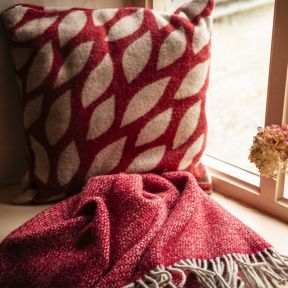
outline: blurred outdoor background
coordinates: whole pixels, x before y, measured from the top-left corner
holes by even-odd
[[[249,150],[258,126],[264,126],[268,80],[273,14],[274,0],[216,0],[216,6],[214,12],[214,24],[212,38],[212,53],[209,91],[207,97],[207,112],[209,128],[207,154],[246,170],[257,173],[255,166],[248,161]],[[168,11],[175,9],[187,0],[167,0],[166,7]]]

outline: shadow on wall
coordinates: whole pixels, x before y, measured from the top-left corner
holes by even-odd
[[[16,80],[14,68],[12,60],[11,52],[8,47],[7,39],[2,21],[1,20],[0,27],[0,88],[1,86],[0,95],[0,186],[17,183],[21,178],[25,172],[26,168],[25,153],[25,147],[23,131],[21,123],[21,116],[20,99],[18,87]]]

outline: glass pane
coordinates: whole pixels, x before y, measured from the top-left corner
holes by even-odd
[[[273,20],[274,0],[259,1],[251,0],[217,0],[214,12],[214,24],[212,38],[212,53],[210,77],[210,86],[207,97],[207,111],[209,130],[207,150],[207,154],[246,170],[257,173],[255,166],[248,161],[249,150],[258,126],[264,126],[268,80],[270,53]],[[166,0],[166,7],[168,11],[174,10],[188,0]]]
[[[264,126],[266,103],[270,52],[273,17],[273,1],[268,5],[260,5],[251,9],[241,4],[254,1],[230,1],[230,9],[234,13],[225,16],[224,7],[228,5],[224,2],[216,8],[215,15],[218,11],[219,18],[214,19],[211,68],[210,88],[207,99],[207,110],[209,129],[209,134],[207,150],[208,154],[249,171],[257,173],[255,166],[248,161],[249,150],[258,126]]]

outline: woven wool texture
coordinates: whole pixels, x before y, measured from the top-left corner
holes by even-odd
[[[95,177],[91,179],[81,193],[67,199],[43,212],[11,234],[0,245],[0,287],[86,287],[113,288],[122,287],[140,278],[158,265],[169,266],[183,259],[214,259],[220,256],[235,253],[244,254],[255,254],[258,261],[262,260],[256,253],[272,247],[222,208],[200,189],[194,177],[189,172],[169,172],[160,176],[153,174],[133,175],[121,174]],[[185,286],[178,286],[181,279],[179,272],[174,271],[174,286],[159,285],[159,287],[196,287],[192,269],[187,269],[184,273],[192,273]],[[233,265],[228,286],[221,286],[221,280],[216,287],[240,287],[240,277],[237,281],[237,269]],[[217,268],[228,264],[218,259]],[[248,287],[270,287],[257,285]],[[213,267],[206,265],[209,269],[213,272]],[[269,270],[268,264],[263,269]],[[238,276],[244,278],[239,271]],[[288,274],[288,265],[285,270]]]
[[[74,194],[91,176],[123,172],[132,173],[154,172],[159,173],[167,171],[185,170],[193,172],[199,181],[205,176],[205,171],[199,162],[205,148],[206,138],[205,96],[208,83],[210,48],[210,35],[212,0],[191,1],[171,15],[159,13],[148,9],[133,8],[93,10],[76,8],[62,11],[29,5],[18,5],[4,12],[4,21],[11,37],[15,64],[21,89],[23,108],[23,120],[28,146],[30,188],[36,189],[38,194],[34,200],[44,202],[56,194]],[[210,190],[211,186],[204,184],[203,188]]]
[[[41,213],[10,234],[0,245],[0,287],[82,288],[244,288],[278,288],[288,280],[288,258],[280,255],[268,243],[213,201],[203,190],[212,188],[205,181],[205,167],[199,162],[206,143],[205,95],[208,83],[210,48],[210,16],[213,6],[213,0],[196,0],[189,2],[171,15],[157,13],[147,9],[130,8],[97,10],[73,9],[60,11],[28,5],[17,6],[6,11],[4,19],[11,36],[18,77],[20,81],[24,111],[23,118],[29,149],[31,187],[38,190],[35,201],[46,201],[62,193],[70,194],[77,193]]]

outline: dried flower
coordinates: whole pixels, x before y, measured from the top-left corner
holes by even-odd
[[[250,153],[249,158],[250,162],[255,163],[255,164],[259,171],[263,176],[272,177],[276,177],[279,171],[285,171],[288,160],[288,125],[271,125],[264,128],[259,127],[257,135],[254,138],[253,144],[250,149]]]

